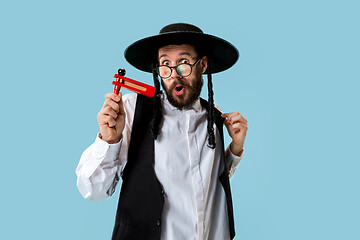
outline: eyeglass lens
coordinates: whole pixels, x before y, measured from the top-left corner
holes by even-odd
[[[185,77],[189,75],[190,75],[191,71],[191,66],[187,64],[181,64],[176,67],[176,69],[177,73],[181,76]],[[159,66],[159,75],[164,78],[170,77],[171,76],[172,68],[171,68],[168,66]]]

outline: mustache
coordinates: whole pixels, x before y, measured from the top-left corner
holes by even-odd
[[[181,85],[189,88],[192,89],[192,86],[191,86],[186,82],[181,79],[178,79],[174,80],[174,81],[169,88],[170,89],[172,90],[173,89],[177,86],[175,85]]]

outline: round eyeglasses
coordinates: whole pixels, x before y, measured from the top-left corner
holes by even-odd
[[[192,68],[202,59],[200,57],[194,64],[182,63],[176,66],[171,67],[166,65],[161,65],[155,68],[158,74],[161,78],[165,78],[165,79],[170,77],[172,73],[172,71],[174,68],[179,76],[185,77],[189,76],[192,72]]]

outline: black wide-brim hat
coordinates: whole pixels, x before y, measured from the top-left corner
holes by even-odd
[[[168,25],[161,29],[159,34],[139,40],[127,47],[124,54],[127,61],[137,69],[147,72],[152,72],[154,67],[158,61],[158,49],[164,46],[174,44],[189,44],[195,46],[196,48],[202,56],[207,56],[211,62],[211,66],[207,69],[205,73],[217,73],[226,70],[235,64],[239,57],[239,51],[231,43],[221,38],[212,35],[206,34],[199,28],[193,25],[182,23],[177,23]]]

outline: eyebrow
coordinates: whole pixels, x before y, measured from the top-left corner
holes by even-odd
[[[181,52],[180,54],[179,52],[179,56],[187,55],[193,58],[191,54],[188,52]],[[159,57],[159,61],[162,57],[166,57],[169,55],[165,54],[163,54]]]

